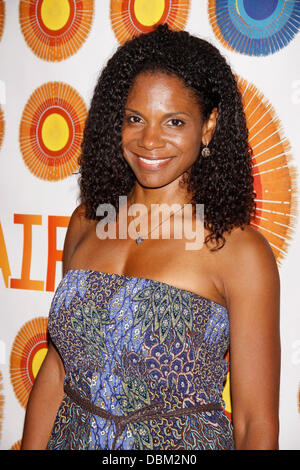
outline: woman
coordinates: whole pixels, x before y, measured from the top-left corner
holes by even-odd
[[[51,306],[49,321],[50,342],[49,350],[34,384],[27,407],[22,449],[276,449],[278,445],[278,403],[280,366],[279,307],[280,282],[275,259],[267,240],[249,225],[255,211],[251,158],[247,129],[240,96],[232,70],[214,46],[185,32],[172,32],[164,25],[127,43],[118,49],[104,69],[96,86],[85,129],[80,162],[81,203],[72,215],[65,242],[63,263],[64,277],[57,290]],[[196,204],[204,204],[204,244],[199,249],[186,249],[187,236],[176,237],[174,223],[169,238],[161,236],[164,226],[183,212],[185,203],[195,209],[185,220],[193,229],[197,221]],[[227,371],[226,356],[229,340],[233,423],[225,416],[222,393]],[[161,220],[156,228],[150,224],[153,204],[165,204],[168,208],[175,203],[180,209]],[[119,234],[100,238],[104,226],[100,224],[102,203],[116,208],[117,217],[106,225],[107,234]],[[132,236],[119,236],[124,212],[128,215],[126,227]],[[147,209],[137,224],[133,204]],[[127,196],[126,203],[119,206],[119,196]],[[151,236],[159,229],[158,237]]]

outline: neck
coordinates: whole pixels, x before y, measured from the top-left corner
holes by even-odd
[[[147,188],[143,187],[138,183],[136,183],[133,189],[128,196],[128,204],[142,204],[150,210],[152,204],[166,204],[170,205],[175,204],[179,204],[182,206],[190,202],[191,196],[186,190],[185,188],[182,188],[177,185],[173,187],[167,186],[159,188]]]

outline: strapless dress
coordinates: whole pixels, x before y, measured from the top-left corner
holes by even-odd
[[[234,448],[232,423],[225,413],[225,404],[221,397],[228,370],[228,363],[225,358],[229,345],[229,319],[226,307],[197,294],[156,280],[82,269],[68,271],[57,287],[50,309],[48,323],[49,334],[63,361],[66,373],[64,383],[65,394],[59,408],[46,449],[70,449],[171,450],[221,450]]]

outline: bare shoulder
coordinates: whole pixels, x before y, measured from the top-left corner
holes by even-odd
[[[263,265],[266,263],[276,266],[276,260],[272,249],[268,241],[263,234],[249,225],[248,225],[243,228],[235,228],[230,234],[226,234],[225,237],[224,257],[230,264],[234,264],[237,262],[243,262],[247,261],[251,266],[256,264]]]
[[[248,294],[258,294],[262,289],[267,292],[279,291],[280,281],[277,262],[270,244],[263,234],[252,227],[248,225],[243,228],[236,228],[230,233],[225,236],[226,241],[225,245],[219,252],[223,252],[220,257],[220,267],[224,281],[226,296],[229,302],[233,297],[237,297]]]
[[[70,263],[71,258],[77,246],[83,238],[88,231],[95,225],[95,220],[87,219],[86,214],[86,209],[84,204],[80,204],[80,205],[76,207],[71,216],[68,227],[64,243],[63,258],[63,275],[67,271]]]
[[[71,216],[70,219],[68,227],[68,234],[71,235],[76,238],[77,237],[81,238],[80,237],[90,226],[93,222],[92,220],[86,218],[86,209],[84,204],[80,204],[80,205],[76,207]]]

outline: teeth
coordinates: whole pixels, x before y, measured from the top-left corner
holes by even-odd
[[[141,160],[146,163],[150,165],[155,165],[155,164],[163,162],[167,160],[170,160],[171,158],[156,160],[151,160],[140,157],[137,157]]]

